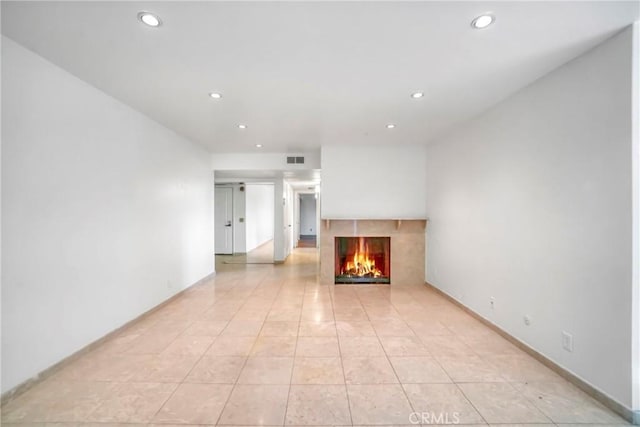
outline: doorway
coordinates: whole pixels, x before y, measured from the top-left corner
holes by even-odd
[[[275,200],[275,192],[273,183],[251,183],[246,185],[245,198],[246,196],[245,211],[246,242],[247,260],[248,263],[273,263],[274,257],[274,222]]]
[[[316,247],[317,243],[317,200],[315,194],[299,194],[299,216],[300,214],[299,223],[299,236],[298,247]]]
[[[214,209],[215,237],[215,253],[220,256],[220,262],[238,264],[269,264],[274,262],[274,184],[266,182],[222,182],[215,185]]]

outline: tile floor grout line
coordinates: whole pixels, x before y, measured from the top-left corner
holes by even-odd
[[[105,381],[108,382],[125,384],[146,384],[150,383],[159,384],[173,384],[176,386],[173,390],[149,419],[147,423],[151,423],[167,402],[173,397],[175,393],[182,383],[181,381],[177,382],[169,382],[147,381],[149,380],[141,381],[133,381],[128,380],[124,381]],[[148,353],[153,357],[158,357],[172,344],[176,341],[178,337],[182,335],[195,321],[191,320],[191,322],[180,332],[176,336],[173,340],[158,353]],[[105,402],[102,402],[87,415],[89,417],[100,408],[104,405]],[[161,320],[159,319],[158,321],[153,323],[154,326],[158,324]],[[131,354],[138,354],[136,353],[128,353]],[[145,354],[144,352],[139,354]]]
[[[344,360],[342,355],[342,351],[340,341],[340,337],[338,333],[337,322],[335,314],[335,304],[334,300],[335,296],[334,294],[330,292],[330,296],[332,303],[332,312],[334,321],[334,325],[336,332],[336,338],[338,345],[338,351],[343,378],[344,384],[344,390],[346,395],[347,401],[347,407],[349,411],[349,415],[351,422],[352,427],[354,424],[350,401],[349,392],[347,385],[347,380],[345,371],[344,366]]]
[[[207,348],[200,356],[195,363],[183,378],[178,384],[169,397],[162,404],[150,419],[151,423],[155,418],[162,410],[165,406],[175,395],[177,391],[184,383],[191,373],[204,357],[209,350],[217,340],[224,330],[228,326],[229,321],[225,326],[220,332],[212,341],[207,347]],[[183,334],[189,328],[187,327],[181,334]],[[194,320],[191,325],[196,322]]]
[[[291,369],[291,373],[289,383],[289,388],[287,394],[287,398],[285,406],[285,411],[282,426],[286,425],[286,418],[288,407],[289,398],[291,390],[291,379],[293,375],[293,372],[295,364],[295,356],[297,348],[298,338],[297,333],[295,338],[296,342],[294,346],[294,351]],[[269,308],[269,313],[273,308],[275,302],[285,286],[285,281],[281,281],[278,291],[273,299],[271,304]],[[300,318],[302,314],[302,310],[301,308],[299,318]],[[298,321],[298,329],[300,325],[300,321]],[[264,327],[264,322],[262,327],[260,333]],[[266,316],[265,321],[266,323]]]
[[[529,398],[522,392],[515,387],[514,387],[512,383],[507,383],[511,388],[515,390],[517,394],[528,402],[546,418],[553,423],[556,423],[556,421],[552,419],[552,417],[545,412],[536,404],[535,400]],[[525,380],[524,384],[528,383]],[[570,424],[572,423],[567,423]]]
[[[460,391],[464,397],[474,409],[479,416],[484,420],[485,424],[490,425],[486,419],[475,405],[471,401],[461,389],[458,385],[453,379],[447,370],[442,365],[439,360],[432,355],[432,359],[443,371],[451,381],[451,383],[455,385],[456,389]],[[429,308],[421,304],[424,310]],[[409,326],[412,330],[415,334],[415,331]]]
[[[460,392],[469,403],[485,422],[486,424],[490,424],[483,414],[482,414],[478,408],[471,400],[462,389],[459,384],[476,384],[495,383],[486,381],[480,382],[457,382],[452,379],[448,371],[442,365],[438,358],[434,357],[435,362],[438,364],[452,381]],[[457,333],[445,324],[442,325],[451,332],[452,336],[460,340],[464,344],[468,346],[474,354],[477,357],[481,360],[485,360],[483,356],[473,349],[473,347],[467,345],[465,341],[459,339]],[[553,420],[544,413],[534,404],[534,407],[544,416],[550,421],[553,422]],[[421,304],[425,310],[429,308],[424,305],[425,304]],[[520,393],[514,386],[513,388],[520,394]],[[504,379],[500,373],[499,375]],[[502,382],[495,382],[498,383],[504,383]]]
[[[408,395],[404,387],[404,384],[402,383],[395,367],[392,363],[389,355],[383,344],[379,334],[374,326],[374,333],[375,333],[379,343],[382,348],[388,362],[392,369],[404,396],[413,412],[411,413],[417,413],[415,408]],[[410,418],[411,414],[408,414],[410,424],[412,424]],[[421,422],[417,424],[422,424]],[[395,305],[394,308],[395,310]],[[393,303],[392,304],[393,307]]]
[[[261,331],[264,326],[264,320],[263,325],[260,330],[254,341],[252,346],[248,353],[245,357],[242,366],[239,370],[235,381],[230,391],[220,412],[214,425],[219,425],[221,419],[234,391],[235,391],[239,381],[242,372],[245,368],[252,351],[255,346],[257,342],[257,338]],[[237,311],[232,318],[237,314]],[[232,321],[230,320],[228,324]]]
[[[476,411],[488,425],[493,425],[487,421],[485,417],[467,395],[464,391],[458,384],[459,383],[455,383],[455,384],[458,389],[469,402],[473,407]],[[480,383],[474,382],[476,383],[465,383],[468,384],[483,384],[482,382]],[[506,423],[492,423],[495,424],[508,424]],[[527,423],[523,423],[521,424],[525,424]]]
[[[287,425],[287,416],[289,407],[289,403],[291,392],[293,375],[295,367],[295,362],[297,351],[298,344],[299,340],[299,335],[301,324],[302,312],[304,301],[304,291],[302,296],[303,300],[298,318],[298,329],[296,335],[296,342],[294,348],[293,359],[290,378],[289,383],[289,387],[286,400],[285,407],[285,411],[283,419],[283,426]],[[279,291],[278,296],[282,290],[283,284]]]
[[[380,339],[378,332],[371,321],[369,314],[365,308],[364,308],[368,321],[372,324],[372,328],[380,346],[385,354],[385,358],[391,367],[405,398],[414,414],[415,413],[415,409],[406,392],[402,384],[394,366],[393,365]],[[364,307],[360,298],[356,291],[356,295],[361,304]],[[408,414],[409,422],[411,414]]]
[[[479,409],[464,392],[461,388],[458,383],[453,380],[448,372],[441,366],[439,360],[435,359],[438,364],[452,381],[452,382],[456,388],[473,408],[480,417],[484,420],[487,425],[489,425],[488,421],[485,417],[480,411]]]

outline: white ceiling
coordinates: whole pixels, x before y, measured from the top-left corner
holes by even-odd
[[[86,81],[215,152],[256,152],[255,143],[264,144],[263,151],[286,152],[317,150],[322,144],[402,144],[425,143],[456,123],[473,116],[608,37],[638,18],[638,2],[322,2],[10,2],[2,1],[2,33]],[[486,10],[495,13],[497,23],[485,30],[472,30],[470,20]],[[135,16],[143,9],[159,14],[164,24],[156,30],[142,25]],[[206,96],[211,91],[221,92],[223,99],[213,100]],[[424,91],[423,99],[411,99],[411,92]],[[385,128],[387,122],[398,125],[392,131]],[[239,122],[249,125],[246,130],[237,129]]]

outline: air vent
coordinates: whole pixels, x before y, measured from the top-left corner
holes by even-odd
[[[287,164],[304,164],[304,157],[287,157]]]

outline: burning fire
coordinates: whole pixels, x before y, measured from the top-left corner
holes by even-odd
[[[352,259],[347,259],[341,268],[341,274],[344,275],[364,277],[382,277],[382,271],[376,267],[374,258],[369,256],[369,250],[368,245],[365,241],[364,237],[360,237],[358,241],[357,247]]]

